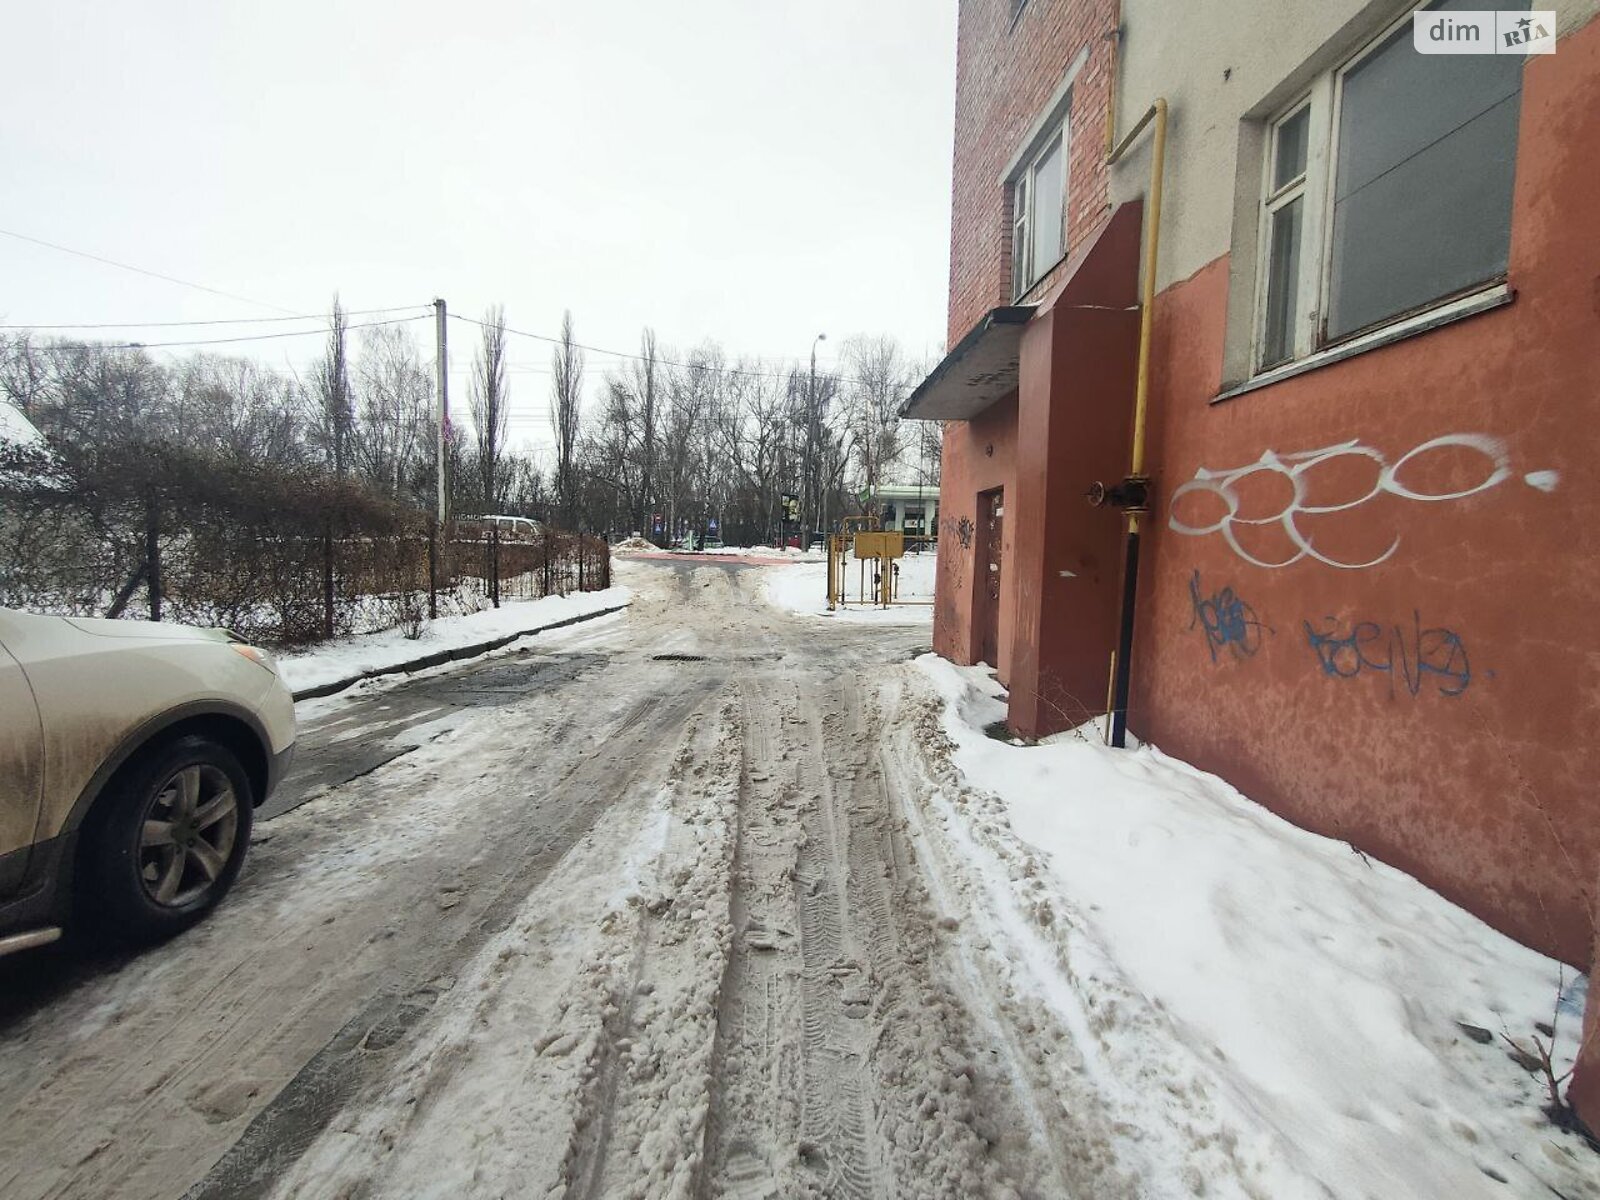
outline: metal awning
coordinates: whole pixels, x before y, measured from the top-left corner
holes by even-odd
[[[901,418],[927,420],[970,420],[998,401],[1018,387],[1020,341],[1023,329],[1035,313],[1037,305],[1001,306],[990,311],[973,327],[920,384],[899,411]]]

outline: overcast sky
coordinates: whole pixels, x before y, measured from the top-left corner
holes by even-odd
[[[406,0],[51,2],[7,5],[0,113],[0,227],[274,306],[208,294],[0,235],[0,322],[15,324],[196,320],[324,311],[336,288],[351,310],[428,303],[436,294],[465,315],[503,301],[512,327],[553,334],[570,307],[581,342],[632,350],[647,323],[674,347],[714,338],[733,353],[802,360],[817,332],[828,334],[820,362],[851,332],[889,332],[921,356],[941,350],[945,323],[956,0],[480,0],[443,4]],[[514,436],[545,440],[549,346],[512,339],[513,382]],[[214,348],[303,367],[317,355],[317,337]],[[144,342],[285,329],[283,324],[249,328],[104,331]],[[453,391],[464,399],[471,327],[452,322]],[[589,356],[591,384],[616,359]]]

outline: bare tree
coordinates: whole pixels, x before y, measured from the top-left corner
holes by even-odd
[[[849,434],[858,484],[869,493],[876,490],[898,465],[907,439],[898,414],[899,405],[911,381],[911,372],[896,340],[886,336],[850,338],[843,347],[843,366],[847,381],[844,393],[844,417]]]
[[[578,490],[574,467],[580,426],[584,362],[583,353],[575,343],[572,317],[569,310],[564,312],[559,344],[553,354],[553,371],[551,405],[551,418],[556,444],[555,487],[557,500],[565,525],[572,527],[576,518],[575,505]]]
[[[585,472],[597,474],[599,487],[587,490],[590,497],[598,498],[606,528],[631,522],[640,501],[638,433],[634,396],[629,378],[611,374],[605,381],[604,403],[594,429],[585,442],[583,457]]]
[[[352,459],[370,483],[390,495],[400,496],[420,469],[432,464],[421,462],[422,449],[429,436],[433,380],[422,364],[414,340],[404,328],[397,326],[377,326],[364,331],[357,374],[360,384]]]
[[[481,341],[472,376],[470,401],[477,446],[477,463],[480,476],[482,503],[486,511],[494,511],[504,497],[503,460],[508,430],[509,388],[506,378],[505,343],[505,319],[503,306],[495,305],[487,311],[481,329]]]
[[[516,515],[531,516],[542,516],[548,499],[544,475],[535,459],[527,454],[510,453],[504,461],[505,479],[505,511]]]
[[[280,465],[296,465],[306,461],[300,395],[293,381],[249,359],[198,355],[169,370],[170,401],[176,410],[176,441],[197,448],[217,451],[233,458]]]
[[[48,375],[44,356],[36,348],[29,333],[24,332],[7,339],[0,339],[0,393],[30,419],[34,416],[36,407],[47,388]]]
[[[638,455],[639,491],[633,515],[636,528],[644,529],[647,508],[653,503],[656,484],[656,462],[658,451],[657,420],[658,408],[657,386],[658,380],[658,359],[656,334],[648,327],[642,334],[640,360],[634,364],[633,372],[640,424],[640,441]]]
[[[349,440],[354,421],[354,409],[349,379],[347,351],[347,316],[336,293],[332,306],[329,337],[324,356],[316,367],[315,388],[321,411],[322,425],[327,460],[337,474],[344,475],[348,465]]]
[[[809,545],[810,535],[827,516],[831,461],[835,453],[837,408],[833,403],[838,393],[838,377],[797,368],[790,372],[788,380],[788,421],[801,508],[801,545]]]

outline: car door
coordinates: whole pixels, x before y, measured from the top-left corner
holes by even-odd
[[[25,876],[38,819],[41,800],[43,740],[39,714],[30,684],[18,661],[0,641],[0,898],[15,891]]]

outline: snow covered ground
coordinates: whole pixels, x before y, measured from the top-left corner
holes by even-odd
[[[719,553],[746,555],[768,558],[772,557],[785,558],[798,562],[820,562],[824,560],[824,551],[819,547],[804,551],[792,546],[786,547],[778,547],[762,544],[743,547],[730,546],[724,547]]]
[[[994,740],[983,729],[1004,716],[999,687],[984,669],[956,667],[930,655],[917,663],[943,699],[940,729],[953,770],[930,782],[927,832],[948,848],[954,886],[974,896],[979,926],[968,934],[1068,1029],[1117,1132],[1118,1159],[1143,1166],[1140,1196],[1417,1197],[1600,1195],[1600,1155],[1545,1120],[1543,1080],[1511,1060],[1502,1032],[1526,1045],[1539,1028],[1558,1027],[1557,1071],[1566,1070],[1575,1052],[1585,984],[1571,970],[1499,934],[1401,872],[1285,822],[1218,779],[1150,748],[1112,751],[1092,725],[1029,747]]]
[[[824,552],[819,548],[803,551],[793,547],[780,548],[762,544],[751,546],[729,545],[716,546],[697,551],[674,548],[663,549],[642,538],[630,537],[613,545],[613,550],[620,554],[663,557],[686,556],[732,557],[745,558],[765,565],[775,561],[824,562]]]
[[[468,646],[629,603],[632,593],[625,585],[599,591],[548,596],[538,600],[506,601],[501,606],[459,616],[443,617],[424,624],[420,638],[410,640],[400,628],[334,640],[305,651],[283,655],[278,658],[280,673],[293,691],[310,688],[356,676],[364,672],[397,666],[435,652]]]
[[[767,583],[808,567],[755,568],[684,558],[619,561],[631,607],[473,661],[367,685],[301,708],[301,749],[282,810],[262,809],[238,891],[196,930],[134,958],[81,962],[61,947],[0,959],[0,1197],[30,1200],[139,1196],[748,1197],[1043,1200],[1600,1198],[1600,1156],[1544,1120],[1540,1087],[1499,1041],[1555,1021],[1566,1062],[1582,995],[1555,964],[1499,936],[1405,876],[1280,821],[1224,784],[1148,748],[1122,753],[1070,734],[1025,747],[983,733],[1004,711],[988,673],[912,656],[927,634],[913,626],[820,628],[773,605]]]
[[[931,624],[937,557],[934,553],[911,553],[900,560],[899,603],[887,610],[857,603],[860,592],[860,567],[855,559],[848,560],[847,598],[852,602],[832,613],[827,612],[827,567],[825,561],[803,562],[768,572],[766,594],[769,602],[790,612],[855,623],[877,623],[910,625]],[[867,590],[871,590],[870,564],[867,579]]]

